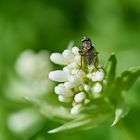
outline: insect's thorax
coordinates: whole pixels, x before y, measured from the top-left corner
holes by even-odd
[[[84,55],[86,58],[87,64],[90,65],[91,64],[93,60],[91,59],[93,59],[92,56],[93,55],[92,52],[93,47],[90,41],[84,41],[83,43],[83,47]]]
[[[84,41],[82,45],[84,50],[90,50],[92,47],[92,45],[90,41]]]

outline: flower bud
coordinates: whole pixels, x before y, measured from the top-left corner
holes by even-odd
[[[74,55],[79,55],[79,53],[80,49],[78,47],[74,47],[73,46],[72,51]]]
[[[68,89],[66,89],[64,85],[59,85],[55,87],[55,92],[56,94],[66,96],[66,97],[73,96],[74,92],[73,94],[72,90]]]
[[[73,61],[74,57],[73,53],[69,50],[67,49],[65,50],[64,51],[62,54],[65,60],[66,59],[69,63]]]
[[[56,64],[62,65],[66,65],[70,62],[66,59],[65,59],[63,55],[59,53],[54,53],[50,56],[50,60]]]
[[[101,69],[93,73],[92,77],[92,81],[102,81],[104,78],[104,71]]]
[[[93,94],[97,94],[101,92],[102,88],[102,85],[100,83],[96,83],[92,88],[91,91],[92,89]]]
[[[78,114],[82,105],[80,104],[75,105],[73,108],[72,106],[71,113],[73,115],[74,115]]]
[[[76,94],[74,98],[75,102],[80,103],[78,102],[82,102],[85,98],[86,97],[84,92],[79,92],[81,93]]]
[[[67,102],[65,103],[70,102],[72,101],[72,98],[63,96],[64,95],[59,95],[58,98],[59,101],[62,102]]]
[[[68,76],[64,71],[60,70],[55,70],[57,71],[53,71],[49,73],[49,79],[50,79],[57,82],[65,82],[68,78]]]

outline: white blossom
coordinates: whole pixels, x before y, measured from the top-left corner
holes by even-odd
[[[79,50],[81,50],[77,47],[73,47],[72,49],[72,53],[76,56],[79,56]]]
[[[25,50],[18,56],[16,61],[15,64],[15,70],[17,74],[18,74],[20,78],[15,77],[10,79],[10,83],[8,88],[5,90],[6,94],[7,97],[13,100],[20,100],[21,102],[25,102],[24,101],[22,98],[26,96],[26,97],[37,98],[42,98],[45,94],[50,92],[51,89],[52,91],[53,86],[53,82],[48,78],[48,74],[52,69],[52,65],[50,61],[49,60],[49,54],[48,52],[44,50],[37,52],[36,52],[32,50]],[[12,94],[8,94],[11,93],[12,91]]]
[[[75,102],[80,103],[78,102],[82,102],[85,98],[86,97],[84,92],[79,92],[81,93],[76,94],[74,98]]]
[[[73,95],[75,93],[71,92],[73,91],[64,87],[66,86],[59,84],[61,85],[56,86],[55,89],[55,93],[59,95],[67,96],[68,97]]]
[[[92,73],[92,81],[102,81],[104,78],[104,71],[101,69],[100,69],[97,71]]]
[[[102,90],[102,85],[101,84],[97,82],[98,83],[94,83],[96,84],[91,88],[92,93],[94,97],[100,97],[100,94],[99,94]]]
[[[67,72],[66,74],[64,71],[60,70],[55,70],[57,71],[53,71],[49,73],[49,79],[53,80],[54,81],[61,82],[65,82],[68,78]]]
[[[82,104],[76,104],[75,106],[71,108],[71,114],[74,115],[78,114],[80,110],[80,109],[82,106]]]
[[[89,85],[85,84],[84,86],[84,90],[88,92],[89,90],[90,92],[91,87]]]
[[[61,69],[63,70],[59,70],[50,72],[49,77],[52,81],[62,82],[59,84],[54,88],[55,92],[58,96],[58,100],[61,102],[71,102],[72,107],[70,111],[71,114],[77,114],[79,113],[82,106],[87,103],[93,100],[94,102],[94,98],[98,96],[99,97],[102,90],[103,83],[104,77],[104,72],[102,68],[101,67],[95,68],[94,64],[88,65],[83,62],[81,65],[82,57],[79,53],[79,50],[81,50],[77,47],[74,47],[64,50],[62,54],[59,54],[59,57],[58,56],[57,57],[58,53],[52,54],[51,56],[51,60],[55,63],[62,65],[66,65]],[[61,60],[62,58],[64,59],[65,57],[65,60]],[[84,68],[82,68],[82,65],[84,65]],[[53,60],[52,58],[53,55]],[[57,59],[59,60],[54,60]]]
[[[69,64],[68,63],[67,59],[65,59],[63,55],[59,53],[54,53],[50,56],[50,60],[56,64],[65,65]]]
[[[34,109],[29,108],[31,109],[25,109],[15,113],[11,114],[7,119],[7,121],[8,119],[7,124],[10,130],[16,133],[24,133],[25,131],[29,131],[30,128],[33,127],[39,123],[41,118],[40,118],[39,114],[34,111],[32,110]],[[37,127],[36,129],[38,129]]]
[[[72,101],[72,98],[70,96],[69,98],[65,96],[61,95],[59,95],[58,98],[59,101],[62,102],[67,102],[65,103],[70,102]]]

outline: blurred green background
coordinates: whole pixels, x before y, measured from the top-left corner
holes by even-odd
[[[7,124],[8,117],[15,112],[22,110],[25,108],[30,107],[36,112],[37,110],[28,103],[12,100],[6,97],[5,92],[8,88],[10,79],[16,75],[14,67],[16,60],[21,52],[27,49],[32,49],[37,52],[41,50],[46,50],[49,52],[62,52],[68,45],[69,41],[74,40],[76,45],[79,46],[81,38],[85,35],[91,38],[98,50],[101,64],[105,64],[104,63],[112,52],[115,52],[118,60],[117,73],[118,73],[130,67],[140,65],[140,0],[105,0],[107,1],[99,0],[73,0],[69,1],[61,0],[58,1],[54,0],[29,0],[31,1],[23,0],[0,0],[0,140],[44,140],[48,139],[65,140],[87,140],[85,139],[94,140],[140,140],[140,93],[140,78],[135,84],[128,94],[127,102],[131,105],[131,109],[129,113],[116,127],[112,128],[108,126],[101,126],[95,129],[85,131],[77,132],[53,134],[47,134],[47,131],[55,127],[59,124],[49,120],[40,115],[38,123],[32,126],[25,131],[24,132],[16,133],[10,129]],[[9,90],[9,94],[12,96],[13,92]],[[23,125],[26,120],[23,120]]]

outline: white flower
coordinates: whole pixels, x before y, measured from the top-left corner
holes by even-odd
[[[8,119],[7,123],[10,130],[16,133],[24,133],[30,130],[30,128],[35,127],[36,124],[36,130],[37,128],[38,130],[37,125],[40,121],[41,117],[40,118],[39,114],[34,111],[32,110],[34,109],[25,109],[23,110],[22,110],[18,112],[11,114],[8,118]]]
[[[72,101],[72,98],[69,97],[69,98],[62,95],[59,95],[58,98],[59,101],[62,102],[67,102],[65,103],[70,102]]]
[[[97,97],[98,95],[99,97],[99,94],[102,90],[102,85],[99,83],[95,83],[95,84],[92,88],[91,90],[93,94],[93,96]]]
[[[104,71],[101,69],[100,69],[97,71],[92,73],[92,81],[102,81],[104,78]]]
[[[90,92],[91,87],[89,85],[85,84],[84,86],[84,90],[88,92],[89,90]]]
[[[68,78],[68,77],[67,73],[61,70],[56,70],[58,71],[53,71],[49,73],[49,79],[50,79],[57,82],[65,82]]]
[[[73,108],[72,106],[71,113],[73,115],[75,115],[79,113],[80,109],[82,106],[82,104],[76,104]]]
[[[50,60],[56,64],[65,65],[69,64],[68,63],[67,59],[65,59],[63,55],[59,53],[54,53],[50,56]]]
[[[15,69],[20,78],[11,78],[10,81],[11,79],[9,86],[6,90],[6,96],[11,99],[14,100],[19,100],[23,102],[25,100],[21,99],[26,96],[28,97],[35,98],[40,98],[46,94],[47,93],[49,93],[53,86],[53,82],[48,78],[48,74],[52,68],[51,62],[49,60],[49,55],[47,51],[42,51],[36,52],[32,50],[26,50],[22,52],[17,59],[16,63],[15,64]],[[12,94],[9,93],[13,92],[12,93]]]
[[[55,87],[55,92],[56,94],[66,96],[67,97],[75,95],[74,94],[71,89],[69,89],[65,88],[65,86],[61,84],[59,84],[59,85]]]
[[[99,68],[95,67],[92,63],[90,66],[86,64],[85,65],[83,60],[82,65],[84,65],[84,68],[82,68],[81,64],[82,58],[78,51],[81,50],[77,47],[74,47],[64,50],[62,54],[55,53],[51,55],[51,60],[55,63],[62,65],[65,65],[62,70],[59,70],[50,72],[49,77],[50,79],[54,81],[61,82],[61,84],[58,84],[55,88],[55,92],[58,96],[58,100],[61,102],[71,102],[72,106],[71,110],[71,114],[75,114],[79,113],[82,106],[87,103],[93,100],[94,102],[94,98],[98,96],[99,97],[102,90],[102,88],[104,77],[104,72],[102,68],[100,66]]]
[[[85,98],[86,96],[84,92],[79,92],[81,93],[76,94],[74,98],[75,102],[80,103],[78,102],[82,102]]]

